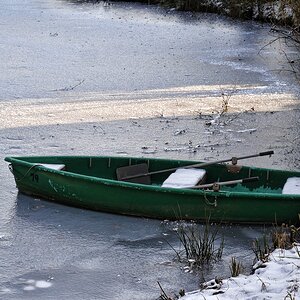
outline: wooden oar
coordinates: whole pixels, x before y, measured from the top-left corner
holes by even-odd
[[[274,151],[267,151],[265,152],[261,152],[256,154],[238,157],[233,157],[229,159],[221,160],[217,161],[200,163],[184,166],[161,170],[150,172],[137,174],[124,177],[120,178],[120,180],[124,181],[128,180],[145,176],[153,175],[162,173],[171,172],[175,171],[180,168],[194,168],[198,167],[199,168],[209,166],[209,165],[220,164],[231,161],[234,164],[236,164],[238,160],[246,159],[261,156],[271,155],[274,154]]]
[[[206,184],[199,185],[188,187],[190,189],[200,189],[213,188],[213,190],[218,191],[220,186],[230,185],[234,185],[240,183],[245,183],[254,182],[259,180],[259,177],[255,176],[257,177],[250,177],[242,179],[227,181],[221,182],[217,182]]]

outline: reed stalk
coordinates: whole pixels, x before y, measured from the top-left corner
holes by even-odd
[[[243,266],[241,262],[237,261],[238,260],[234,257],[232,257],[231,260],[230,266],[229,266],[231,273],[231,277],[238,277],[241,273],[243,270]]]
[[[180,243],[183,248],[182,252],[176,252],[183,255],[186,260],[192,262],[194,267],[200,267],[216,261],[220,260],[222,256],[224,247],[224,238],[219,236],[219,227],[214,225],[214,227],[209,224],[209,220],[208,219],[202,229],[198,224],[192,223],[188,224],[186,223],[182,223],[178,226],[177,233]]]

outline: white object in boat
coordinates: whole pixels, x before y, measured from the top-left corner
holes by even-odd
[[[66,167],[65,166],[64,164],[50,164],[38,163],[37,165],[45,167],[51,169],[58,170],[62,170]]]
[[[189,168],[187,169],[183,168],[179,168],[173,173],[163,182],[162,187],[179,188],[187,188],[192,187],[198,184],[205,177],[206,173],[207,172],[203,169]]]
[[[282,194],[300,194],[300,177],[290,177],[292,178],[288,178],[282,190]]]

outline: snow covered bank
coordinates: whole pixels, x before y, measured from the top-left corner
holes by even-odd
[[[201,290],[188,293],[184,297],[179,299],[186,300],[207,300],[212,299],[216,300],[251,299],[298,299],[300,296],[300,244],[295,244],[293,248],[289,250],[276,249],[269,257],[269,261],[265,263],[259,262],[254,266],[255,272],[250,276],[241,275],[224,280],[212,280],[203,284]]]

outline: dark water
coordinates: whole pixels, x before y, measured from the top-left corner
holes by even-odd
[[[205,92],[201,89],[200,94],[214,94],[221,85],[249,85],[246,92],[256,93],[257,88],[267,93],[298,93],[297,88],[288,72],[276,72],[286,67],[284,56],[279,55],[275,45],[258,55],[259,50],[269,41],[268,27],[255,23],[239,23],[213,15],[197,15],[183,14],[164,10],[157,7],[117,3],[106,8],[103,2],[78,4],[74,1],[42,0],[2,0],[0,7],[0,103],[16,103],[21,107],[26,98],[36,98],[35,107],[40,103],[54,105],[49,99],[55,98],[58,103],[70,96],[74,98],[92,94],[95,99],[104,92],[113,96],[116,91],[120,93],[177,87],[202,86],[218,87]],[[265,229],[261,227],[236,226],[221,228],[225,236],[224,260],[211,269],[199,275],[185,273],[173,259],[175,255],[169,244],[175,247],[180,246],[172,228],[177,224],[152,220],[98,213],[58,205],[18,194],[12,177],[3,159],[7,155],[119,154],[141,155],[141,147],[146,145],[153,149],[161,142],[161,150],[154,154],[167,156],[163,149],[167,131],[168,138],[177,139],[169,129],[166,121],[156,120],[157,124],[151,128],[152,120],[144,120],[140,127],[129,120],[94,125],[86,121],[64,126],[50,122],[48,126],[37,125],[15,126],[14,122],[18,120],[18,107],[14,106],[15,116],[13,120],[7,118],[5,111],[1,111],[0,146],[0,175],[1,181],[0,206],[0,299],[156,299],[160,293],[157,281],[170,293],[177,292],[181,288],[188,290],[198,289],[199,280],[229,275],[228,263],[233,255],[241,258],[248,268],[253,258],[251,243],[253,239],[262,236]],[[198,158],[189,153],[172,154],[181,158]],[[190,132],[195,139],[198,134],[195,130]],[[276,140],[279,150],[282,140]],[[281,153],[282,158],[287,153],[285,148]],[[252,148],[253,143],[243,147]],[[137,129],[142,128],[138,136]]]
[[[211,276],[229,276],[229,261],[232,255],[242,259],[245,266],[250,265],[254,256],[251,251],[251,241],[265,231],[259,227],[230,226],[219,230],[225,235],[225,248],[224,259],[209,271],[204,271],[197,275],[186,273],[181,269],[182,265],[175,261],[175,254],[169,244],[176,248],[180,249],[178,240],[173,230],[178,224],[153,220],[98,213],[62,206],[20,195],[15,195],[15,205],[12,209],[10,220],[1,226],[1,259],[1,293],[5,299],[154,299],[159,295],[158,280],[169,293],[176,292],[181,288],[188,290],[197,288],[200,281]]]

